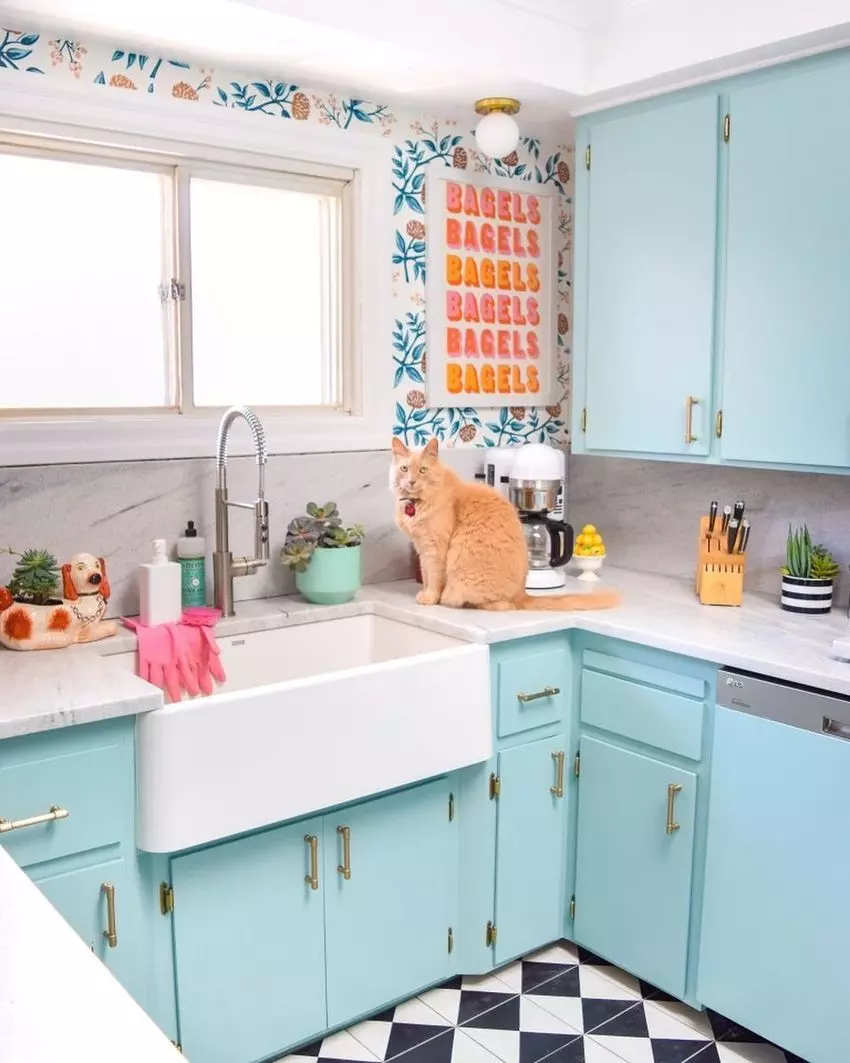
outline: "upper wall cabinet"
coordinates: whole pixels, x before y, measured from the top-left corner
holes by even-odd
[[[844,60],[769,82],[733,90],[730,94],[729,178],[727,228],[726,295],[722,383],[723,431],[721,441],[721,457],[738,461],[833,466],[850,466],[850,107],[850,62]]]
[[[718,105],[714,95],[677,102],[593,126],[591,140],[592,161],[587,183],[589,238],[586,263],[576,262],[576,275],[586,269],[586,414],[586,450],[689,455],[708,455],[711,393],[717,191]]]
[[[590,149],[577,176],[575,262],[574,451],[831,470],[850,468],[850,141],[850,52],[840,52],[766,70],[580,120],[577,150]]]

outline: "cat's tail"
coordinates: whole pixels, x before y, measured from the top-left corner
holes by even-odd
[[[596,610],[613,608],[620,604],[621,600],[620,596],[616,591],[605,589],[592,594],[570,594],[555,596],[546,595],[536,596],[524,594],[513,604],[514,608],[525,610],[538,610],[561,611]]]

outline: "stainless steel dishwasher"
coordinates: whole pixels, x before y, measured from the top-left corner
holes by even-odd
[[[849,1058],[847,1014],[850,991],[850,698],[724,669],[718,675],[697,993],[700,1001],[812,1063],[838,1063]]]

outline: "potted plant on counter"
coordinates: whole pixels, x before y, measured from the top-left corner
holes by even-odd
[[[18,558],[12,575],[7,584],[8,592],[16,602],[31,605],[44,606],[61,604],[62,599],[59,593],[59,569],[57,559],[46,550],[33,548],[20,553],[8,547],[4,552]]]
[[[781,608],[786,611],[807,615],[828,615],[832,607],[834,582],[840,568],[830,552],[822,545],[814,545],[806,524],[794,531],[789,524],[786,548],[786,563],[782,570]]]
[[[321,507],[311,502],[306,507],[306,515],[297,517],[290,522],[280,557],[281,563],[294,571],[297,590],[308,600],[316,604],[340,604],[352,600],[361,584],[361,543],[365,533],[361,525],[343,526],[336,503],[330,502]]]

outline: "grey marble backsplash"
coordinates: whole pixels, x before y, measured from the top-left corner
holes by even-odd
[[[697,520],[714,497],[722,504],[744,497],[752,524],[746,588],[776,595],[788,523],[808,522],[814,537],[831,548],[845,568],[839,587],[839,603],[846,604],[850,587],[850,477],[582,456],[568,457],[567,519],[577,528],[592,522],[603,532],[610,561],[619,567],[689,577],[693,574]],[[105,556],[112,586],[111,615],[132,614],[138,611],[137,566],[148,559],[152,538],[164,537],[172,544],[190,519],[195,521],[211,555],[214,543],[213,512],[214,462],[210,459],[0,468],[0,546],[45,546],[62,561],[82,550]],[[366,584],[406,578],[412,573],[408,542],[394,527],[388,480],[389,451],[271,456],[267,471],[273,563],[254,576],[236,579],[237,600],[293,592],[293,576],[276,562],[288,521],[310,501],[336,500],[346,521],[364,523],[368,533],[363,549],[363,577]],[[230,496],[237,500],[252,500],[256,491],[256,468],[250,457],[230,460]],[[250,514],[236,510],[231,515],[231,543],[234,553],[251,552],[253,531]],[[462,475],[471,477],[486,455],[481,449],[446,450],[442,456]],[[0,554],[0,585],[10,576],[13,560]],[[207,562],[211,601],[211,563]]]
[[[214,546],[214,460],[209,459],[0,468],[0,545],[21,550],[34,545],[50,549],[62,563],[79,550],[106,557],[112,592],[110,615],[130,615],[138,612],[137,566],[149,559],[151,539],[165,538],[171,547],[191,518],[207,541],[209,596],[213,593],[210,555]],[[366,583],[400,580],[412,574],[409,543],[394,526],[388,475],[390,451],[273,456],[268,459],[266,492],[270,507],[272,563],[256,575],[235,580],[236,599],[260,598],[294,591],[293,576],[276,561],[289,519],[303,511],[306,501],[336,501],[346,522],[364,524],[368,533],[363,548],[363,578]],[[256,467],[251,458],[233,458],[229,464],[229,497],[246,502],[256,496]],[[231,549],[237,554],[253,552],[253,527],[250,513],[234,510],[231,514]],[[446,451],[446,458],[463,475],[472,475],[481,455],[475,450]],[[0,554],[0,585],[10,576],[14,559]]]
[[[743,498],[752,524],[745,589],[777,595],[788,524],[807,523],[816,542],[823,542],[842,564],[838,602],[846,606],[850,584],[850,478],[845,476],[694,465],[679,463],[587,456],[569,456],[568,519],[575,528],[589,522],[598,526],[605,540],[608,557],[612,564],[642,571],[690,577],[694,574],[698,521],[713,498],[721,505]]]

